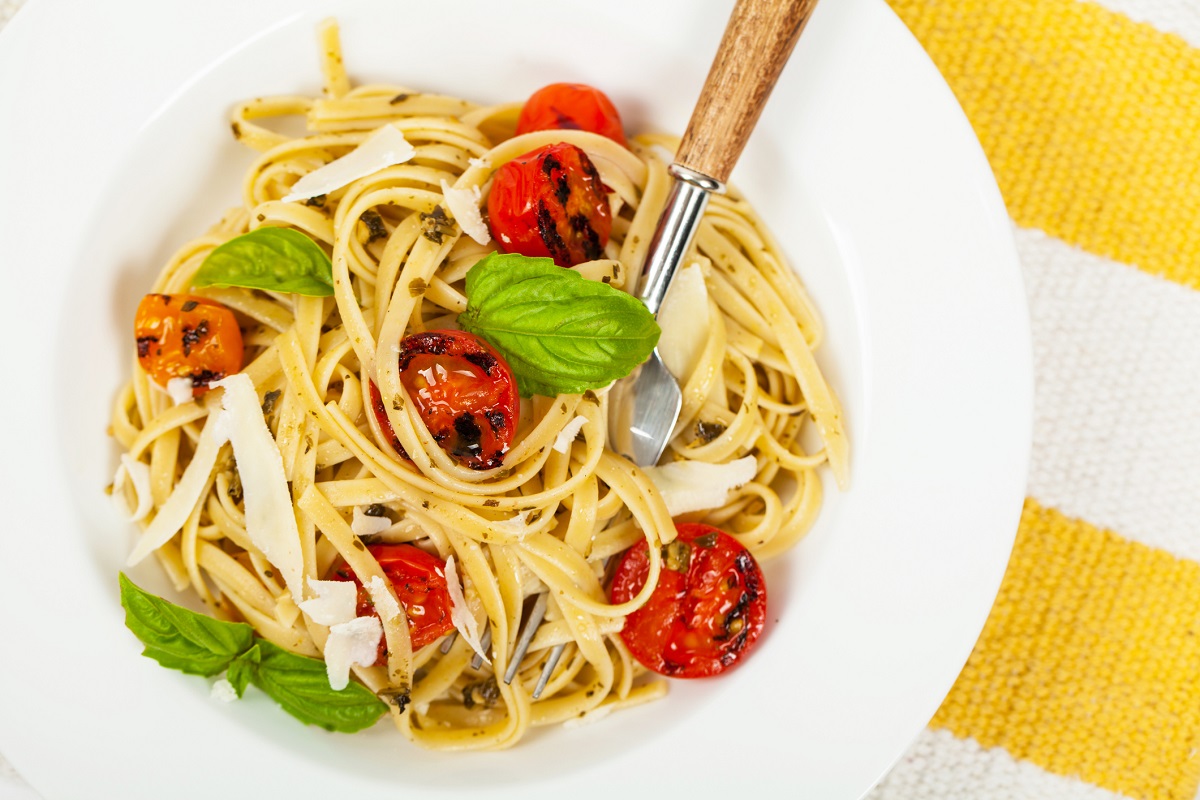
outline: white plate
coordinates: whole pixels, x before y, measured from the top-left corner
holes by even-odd
[[[1022,289],[1004,207],[970,128],[930,62],[881,0],[828,0],[820,6],[733,178],[766,215],[800,269],[829,325],[822,359],[845,404],[853,451],[852,490],[830,493],[817,526],[798,550],[770,565],[771,623],[762,646],[743,667],[719,681],[673,684],[670,699],[578,729],[542,731],[509,752],[460,755],[417,752],[384,724],[360,736],[333,735],[297,724],[260,695],[228,706],[209,699],[207,681],[157,667],[123,626],[115,581],[132,537],[101,496],[116,457],[104,433],[111,398],[127,366],[131,312],[164,257],[238,201],[238,175],[250,159],[227,133],[229,105],[245,96],[319,89],[313,26],[331,7],[320,0],[42,2],[25,7],[0,37],[0,238],[4,248],[4,521],[0,560],[0,749],[45,797],[243,797],[251,786],[315,796],[384,788],[438,797],[488,789],[487,797],[612,797],[616,790],[726,797],[752,786],[758,794],[854,799],[879,778],[932,715],[965,660],[988,612],[1009,553],[1023,497],[1031,414],[1030,348]],[[585,80],[608,89],[633,129],[682,130],[728,13],[726,2],[515,3],[365,1],[338,5],[350,73],[487,100],[516,99],[551,80]],[[161,589],[152,567],[134,576]]]

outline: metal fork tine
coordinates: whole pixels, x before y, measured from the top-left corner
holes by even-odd
[[[565,649],[565,643],[554,646],[540,676],[537,684],[532,694],[533,699],[539,699],[558,663]]]
[[[504,677],[505,684],[511,684],[520,663],[523,659],[536,632],[546,612],[547,606],[547,593],[542,593],[538,597],[525,622],[518,642],[515,648]]]
[[[483,650],[487,651],[491,644],[492,632],[491,633],[490,622],[480,640],[480,644]],[[471,668],[478,670],[483,665],[483,656],[477,652],[470,663]]]
[[[452,630],[445,638],[439,649],[443,655],[448,654],[454,643],[458,635],[457,630]]]

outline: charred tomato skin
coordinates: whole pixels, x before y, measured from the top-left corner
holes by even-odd
[[[200,296],[160,294],[148,294],[140,301],[135,316],[135,338],[139,363],[153,381],[164,388],[171,379],[187,377],[193,380],[193,397],[200,397],[209,390],[209,384],[241,370],[244,351],[241,329],[233,312],[218,302]]]
[[[546,86],[533,93],[523,106],[519,116],[516,131],[517,135],[533,131],[557,129],[583,130],[599,134],[615,141],[623,146],[628,146],[619,114],[610,99],[600,90],[587,84],[575,83],[555,83]]]
[[[620,635],[632,655],[650,670],[675,678],[700,678],[716,675],[740,663],[754,646],[765,625],[767,609],[766,585],[759,565],[740,542],[715,527],[697,523],[677,523],[677,548],[687,554],[686,569],[670,569],[665,558],[657,586],[645,605],[628,616]],[[615,571],[609,594],[613,603],[624,603],[636,595],[646,583],[649,567],[648,547],[644,541],[627,550]]]
[[[445,561],[415,546],[406,544],[369,545],[367,549],[379,563],[406,614],[413,652],[434,642],[454,629],[451,614],[451,602],[445,578]],[[370,595],[352,570],[343,563],[330,577],[335,580],[350,580],[357,584],[357,616],[377,616]],[[386,664],[386,643],[381,639],[376,665]]]
[[[468,468],[483,470],[499,467],[514,438],[519,407],[517,383],[510,367],[500,354],[482,339],[467,332],[455,330],[435,330],[410,335],[402,340],[399,358],[400,379],[433,437],[446,452]],[[402,457],[407,457],[388,419],[383,400],[375,384],[371,382],[370,391],[373,411],[383,434]]]
[[[560,266],[567,267],[602,257],[612,228],[612,217],[605,190],[598,171],[583,150],[569,143],[557,143],[544,146],[507,162],[496,171],[488,200],[488,213],[491,232],[503,251],[533,257],[550,257]]]

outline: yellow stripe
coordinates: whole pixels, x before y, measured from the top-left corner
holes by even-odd
[[[955,92],[985,149],[1012,217],[1021,226],[1037,228],[1079,247],[1200,289],[1200,52],[1179,38],[1080,0],[889,0],[922,44]]]
[[[1200,566],[1077,521],[1027,500],[1012,558],[995,605],[975,649],[949,696],[931,723],[990,747],[999,746],[1056,774],[1075,777],[1130,797],[1158,800],[1193,798],[1200,783]]]

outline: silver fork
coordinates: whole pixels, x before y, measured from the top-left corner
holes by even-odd
[[[503,680],[507,685],[511,683],[521,662],[525,657],[538,628],[543,620],[548,606],[548,593],[544,592],[539,594],[527,617],[523,620],[519,636]],[[565,649],[565,643],[557,645],[552,649],[532,695],[533,699],[540,698]],[[458,635],[456,631],[446,637],[439,649],[444,654],[448,653]],[[489,622],[479,642],[485,651],[491,646],[491,628]],[[471,669],[479,669],[483,663],[483,655],[476,653],[470,663]]]

